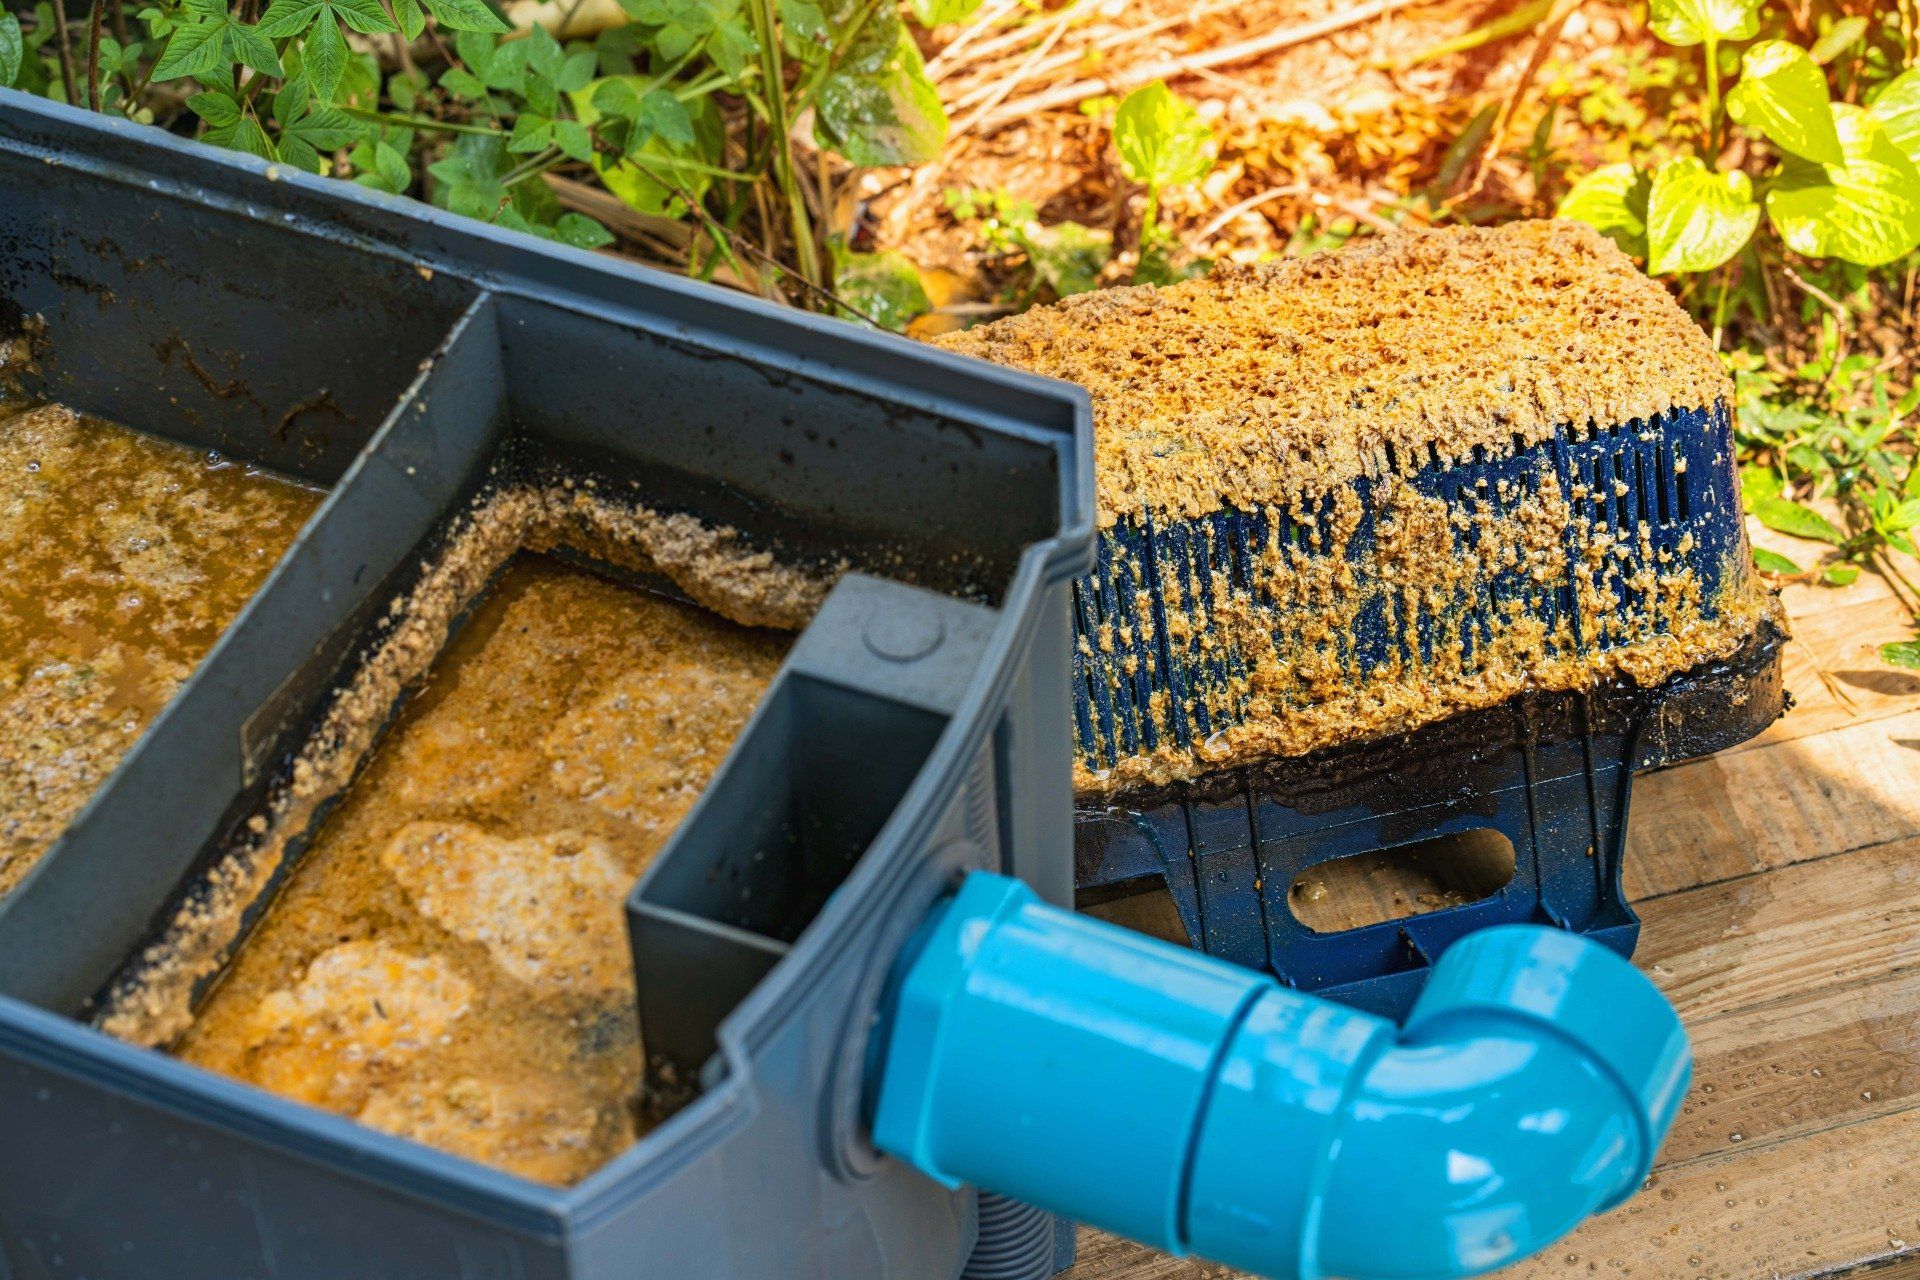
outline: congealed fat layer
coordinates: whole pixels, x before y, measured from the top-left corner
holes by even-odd
[[[1300,259],[1220,269],[1201,281],[1089,293],[938,341],[950,349],[1082,384],[1092,394],[1102,565],[1079,584],[1078,679],[1113,714],[1093,713],[1077,741],[1076,789],[1083,800],[1118,797],[1225,769],[1399,732],[1541,688],[1577,690],[1614,677],[1651,685],[1737,648],[1767,605],[1736,532],[1724,559],[1700,565],[1692,530],[1618,515],[1622,479],[1599,491],[1578,474],[1561,479],[1543,443],[1606,440],[1702,495],[1692,520],[1731,520],[1732,461],[1721,448],[1711,476],[1685,476],[1687,456],[1724,435],[1731,388],[1707,339],[1679,306],[1605,238],[1577,223],[1540,222],[1400,233]],[[1432,477],[1514,458],[1499,483],[1436,484]],[[1384,647],[1356,642],[1364,629],[1385,630]],[[1208,519],[1227,511],[1240,533]]]
[[[272,569],[323,496],[318,492],[225,459],[51,405],[29,405],[0,396],[0,672],[0,897],[24,879],[182,684]]]
[[[1641,419],[1675,408],[1704,408],[1731,391],[1708,340],[1668,295],[1603,236],[1578,223],[1555,221],[1400,233],[1301,258],[1218,269],[1207,278],[1162,288],[1147,286],[1096,291],[936,340],[949,349],[1078,383],[1092,392],[1101,523],[1152,511],[1182,517],[1333,491],[1362,473],[1397,469],[1393,461],[1461,458],[1478,446],[1501,453],[1548,438],[1557,429]]]

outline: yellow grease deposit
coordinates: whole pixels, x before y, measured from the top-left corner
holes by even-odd
[[[17,886],[172,696],[269,573],[323,494],[244,466],[50,405],[0,401],[0,632],[0,896]]]
[[[740,627],[681,603],[614,584],[539,556],[515,559],[439,659],[431,682],[410,703],[175,1050],[188,1061],[543,1183],[570,1184],[635,1140],[642,1065],[623,912],[626,894],[704,787],[775,673],[790,638]]]
[[[1572,425],[1620,423],[1677,408],[1703,408],[1731,391],[1709,340],[1666,293],[1602,235],[1578,223],[1534,221],[1502,226],[1403,232],[1300,258],[1218,269],[1203,279],[1163,288],[1141,286],[1088,293],[935,341],[952,350],[1078,383],[1092,392],[1100,523],[1151,513],[1187,518],[1334,492],[1362,474],[1468,458],[1476,448],[1506,453]]]
[[[1206,772],[1398,732],[1537,689],[1580,689],[1613,675],[1651,684],[1735,650],[1770,604],[1736,545],[1709,600],[1687,555],[1656,547],[1646,520],[1619,516],[1624,481],[1563,485],[1549,465],[1442,500],[1410,483],[1422,471],[1506,459],[1553,438],[1597,439],[1636,456],[1647,490],[1677,477],[1711,506],[1736,502],[1730,456],[1718,459],[1712,476],[1686,476],[1680,429],[1666,413],[1730,405],[1732,388],[1700,328],[1603,236],[1575,223],[1540,222],[1402,233],[1303,258],[1216,271],[1203,281],[1090,293],[937,341],[946,348],[1080,383],[1092,394],[1101,536],[1155,526],[1157,562],[1082,581],[1081,671],[1160,735],[1152,749],[1112,736],[1079,741],[1075,788],[1087,799],[1180,782]],[[1205,518],[1226,508],[1266,520],[1266,539],[1229,554]],[[1366,611],[1383,618],[1392,641],[1386,661],[1362,661],[1354,643]],[[1165,600],[1166,635],[1156,633],[1154,591]],[[1185,544],[1164,531],[1190,521]],[[1375,540],[1349,555],[1364,526]]]

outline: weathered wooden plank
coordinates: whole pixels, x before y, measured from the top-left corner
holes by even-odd
[[[1849,1125],[1818,1131],[1750,1153],[1735,1153],[1656,1173],[1642,1192],[1621,1209],[1593,1220],[1544,1254],[1501,1273],[1508,1280],[1543,1280],[1588,1277],[1604,1280],[1794,1280],[1840,1276],[1864,1267],[1920,1267],[1920,1169],[1913,1154],[1920,1149],[1920,1110],[1909,1109]],[[1213,1264],[1175,1259],[1093,1230],[1080,1232],[1081,1259],[1071,1280],[1230,1280],[1239,1274]]]
[[[1626,870],[1627,897],[1636,901],[1754,872],[1920,835],[1920,708],[1894,716],[1695,761],[1641,777],[1635,785]]]
[[[1774,1142],[1920,1105],[1920,970],[1911,970],[1690,1023],[1696,1066],[1692,1088],[1662,1153],[1663,1166],[1672,1167],[1719,1155],[1758,1150]]]
[[[1078,1255],[1075,1267],[1061,1280],[1234,1280],[1242,1274],[1225,1267],[1193,1259],[1179,1259],[1092,1228],[1082,1227],[1077,1236]]]
[[[1910,1110],[1808,1134],[1755,1152],[1724,1155],[1655,1174],[1644,1191],[1621,1209],[1592,1221],[1543,1255],[1506,1273],[1508,1280],[1560,1280],[1575,1275],[1602,1280],[1751,1280],[1839,1275],[1865,1264],[1911,1259],[1920,1246],[1920,1110]]]
[[[1905,841],[1706,887],[1646,905],[1641,947],[1636,957],[1689,1022],[1899,971],[1920,963],[1920,841]]]
[[[1794,710],[1751,742],[1729,749],[1737,752],[1911,711],[1920,695],[1920,674],[1891,667],[1879,658],[1878,645],[1909,635],[1908,612],[1887,594],[1849,602],[1852,590],[1826,590],[1832,607],[1791,615],[1792,637],[1783,652],[1785,681],[1795,700]]]

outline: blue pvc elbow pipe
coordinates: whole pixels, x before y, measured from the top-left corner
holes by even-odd
[[[1480,1274],[1545,1247],[1591,1214],[1624,1201],[1644,1180],[1690,1079],[1690,1050],[1676,1014],[1645,977],[1607,949],[1556,929],[1507,925],[1465,937],[1444,954],[1404,1026],[1281,987],[1269,977],[1042,903],[1021,882],[978,872],[936,910],[895,966],[868,1106],[876,1145],[949,1185],[974,1184],[1179,1254],[1192,1253],[1273,1278],[1410,1280]]]

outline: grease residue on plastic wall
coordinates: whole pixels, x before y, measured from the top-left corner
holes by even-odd
[[[19,884],[169,700],[273,568],[324,494],[289,480],[55,406],[0,399],[0,649],[0,896]]]
[[[486,594],[334,813],[175,1050],[188,1061],[531,1179],[562,1185],[577,1181],[638,1137],[642,1063],[623,910],[626,895],[718,766],[776,671],[791,637],[738,626],[697,608],[610,582],[541,556],[521,555]]]

